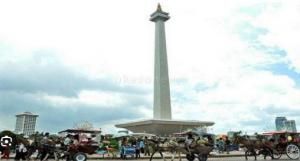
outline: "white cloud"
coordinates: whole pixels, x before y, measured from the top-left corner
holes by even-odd
[[[287,53],[287,57],[290,62],[291,67],[295,69],[299,74],[300,70],[300,50],[298,40],[300,36],[300,22],[299,18],[300,14],[300,1],[290,1],[285,4],[283,0],[279,7],[266,9],[253,23],[259,26],[267,28],[269,32],[264,36],[261,37],[261,41],[271,46],[277,46],[283,48]]]

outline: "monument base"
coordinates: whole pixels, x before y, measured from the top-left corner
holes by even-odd
[[[214,125],[214,122],[204,121],[198,121],[190,120],[192,121],[174,120],[167,120],[152,119],[148,120],[144,120],[135,122],[131,122],[123,124],[120,124],[114,125],[119,128],[124,128],[135,133],[147,133],[154,134],[160,136],[168,136],[172,134],[177,133],[183,132],[189,129],[196,128],[203,128]]]

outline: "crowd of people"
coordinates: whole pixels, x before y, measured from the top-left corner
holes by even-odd
[[[49,138],[49,133],[45,133],[41,140],[35,140],[24,138],[27,140],[18,142],[15,150],[16,154],[15,156],[15,160],[20,160],[20,159],[24,160],[32,155],[36,150],[40,150],[36,157],[43,161],[51,155],[52,146],[55,142],[55,144],[59,143],[65,150],[72,149],[76,149],[77,146],[81,144],[92,144],[93,142],[89,136],[86,140],[81,140],[78,135],[72,135],[68,134],[63,138],[59,138],[59,141]],[[123,137],[118,139],[118,145],[116,146],[112,145],[110,141],[105,140],[105,139],[100,142],[99,148],[106,150],[111,150],[112,148],[116,149],[120,153],[120,157],[124,159],[127,157],[125,151],[131,148],[133,148],[135,154],[134,155],[135,158],[140,158],[141,155],[146,156],[150,156],[152,151],[151,146],[148,146],[148,136],[144,137]],[[227,136],[225,139],[219,138],[214,141],[214,140],[211,136],[194,138],[190,133],[186,138],[185,142],[189,151],[190,145],[194,142],[198,144],[203,144],[211,146],[215,146],[219,153],[225,152],[229,153],[229,146],[231,143]],[[2,158],[5,159],[9,158],[9,147],[2,151]]]
[[[143,138],[137,138],[133,137],[129,139],[125,137],[123,137],[123,138],[119,140],[120,153],[121,158],[124,159],[126,158],[126,149],[130,148],[134,148],[133,150],[135,153],[135,158],[140,158],[141,156],[141,152],[145,156],[149,155],[150,157],[150,151],[148,146],[147,145],[147,140],[148,138],[146,137],[142,139]]]
[[[42,161],[46,160],[51,154],[52,156],[54,152],[53,150],[58,147],[62,150],[68,151],[70,149],[76,149],[80,144],[83,145],[88,145],[94,143],[91,138],[92,137],[89,137],[85,140],[79,141],[79,135],[71,135],[69,134],[65,137],[61,137],[51,138],[49,133],[48,132],[43,135],[41,139],[39,139],[36,137],[28,138],[30,137],[24,137],[15,141],[15,145],[12,147],[7,146],[2,148],[1,151],[1,155],[2,153],[1,159],[9,159],[12,148],[15,154],[14,159],[17,160],[27,160],[35,153],[37,153],[36,158],[36,159],[40,159]]]
[[[229,155],[231,142],[228,137],[224,137],[226,138],[224,140],[221,136],[221,138],[216,139],[216,141],[215,145],[218,152],[219,153],[224,153],[226,150],[227,155],[228,153]]]
[[[69,134],[64,137],[51,138],[49,133],[45,133],[39,138],[32,138],[25,137],[21,140],[16,141],[13,152],[15,152],[15,160],[25,160],[32,156],[35,152],[37,154],[36,158],[42,161],[46,160],[53,152],[53,146],[59,144],[61,148],[65,151],[69,151],[71,149],[76,150],[77,147],[81,145],[91,145],[95,143],[100,148],[107,151],[115,151],[119,154],[121,158],[125,159],[127,155],[131,155],[136,158],[140,158],[142,156],[150,156],[153,150],[151,146],[149,146],[149,140],[147,136],[139,137],[123,137],[111,139],[104,139],[99,143],[92,139],[92,137],[87,137],[83,140],[78,134],[72,135]],[[225,152],[228,154],[232,150],[232,146],[233,142],[226,136],[226,137],[213,138],[209,135],[205,137],[195,137],[191,134],[188,134],[185,139],[186,148],[189,151],[191,147],[192,143],[202,144],[206,146],[211,146],[215,147],[216,151],[221,154]],[[286,136],[281,134],[275,143],[283,147],[289,142],[300,142],[300,138],[292,135]],[[11,147],[3,147],[1,150],[1,159],[9,159],[9,155],[11,151]],[[270,149],[275,140],[273,139],[266,141],[266,143],[270,144]],[[129,154],[125,152],[132,150],[133,153]],[[115,141],[115,143],[111,142]]]

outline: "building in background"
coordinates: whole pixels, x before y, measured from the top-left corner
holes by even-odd
[[[281,131],[285,130],[285,122],[287,121],[286,117],[276,117],[275,122],[276,127],[276,131]]]
[[[295,120],[288,120],[285,122],[286,130],[286,131],[295,132],[297,132]]]
[[[17,114],[16,117],[16,122],[15,133],[19,134],[23,134],[28,136],[34,134],[35,132],[36,120],[38,116],[38,115],[33,114],[30,112],[23,112],[25,113]]]
[[[276,127],[276,131],[282,131],[297,132],[295,120],[287,120],[287,118],[285,117],[276,117],[275,122]]]
[[[235,135],[240,133],[240,131],[228,131],[227,134],[227,138],[228,136],[229,140],[233,140],[235,137]]]

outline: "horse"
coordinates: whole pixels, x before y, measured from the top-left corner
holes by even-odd
[[[195,141],[189,146],[189,150],[186,154],[186,158],[190,161],[192,161],[196,158],[200,161],[206,161],[208,158],[208,156],[213,149],[214,149],[213,145],[212,145],[208,143],[200,143],[196,141]]]
[[[57,148],[56,145],[59,144],[61,145],[63,143],[58,140],[51,140],[49,139],[46,144],[43,145],[39,142],[35,141],[31,147],[29,151],[31,151],[31,153],[28,153],[27,157],[28,159],[29,160],[32,154],[33,154],[37,149],[38,153],[35,159],[35,160],[40,159],[41,161],[45,161],[46,160],[50,157],[54,158],[56,160],[54,161],[58,161],[60,156],[60,154],[62,150]]]
[[[163,156],[163,152],[169,152],[173,155],[172,156],[171,160],[173,161],[175,158],[176,154],[178,154],[179,158],[180,161],[182,160],[181,155],[182,154],[186,154],[186,158],[190,161],[192,161],[196,158],[200,161],[206,161],[209,154],[213,149],[213,146],[208,145],[198,144],[197,142],[193,142],[190,146],[189,149],[187,146],[184,141],[175,141],[171,139],[169,140],[167,140],[167,139],[163,141],[159,140],[158,141],[154,140],[149,140],[149,145],[153,148],[153,152],[150,158],[150,161],[151,161],[154,155],[154,154],[158,152],[165,161],[165,157]]]
[[[155,153],[159,153],[160,155],[163,159],[165,161],[166,159],[162,153],[169,152],[172,154],[171,160],[173,161],[175,158],[176,154],[180,155],[179,156],[179,160],[181,161],[181,152],[185,151],[184,150],[184,147],[179,145],[176,141],[166,139],[162,140],[160,139],[156,140],[151,139],[147,140],[148,146],[152,148],[152,154],[150,156],[150,161],[152,161],[153,157]]]
[[[263,154],[264,158],[265,160],[267,156],[270,156],[273,160],[273,154],[272,149],[268,146],[269,142],[264,142],[261,140],[262,138],[255,140],[251,140],[246,137],[248,136],[241,136],[235,133],[233,143],[236,144],[241,144],[246,148],[245,155],[246,160],[248,160],[248,156],[254,156],[254,159],[257,160],[257,156],[261,154]],[[258,152],[258,153],[256,152],[257,150]]]
[[[25,147],[27,147],[27,155],[25,157],[27,161],[31,160],[31,156],[38,150],[38,152],[40,152],[42,148],[41,147],[38,142],[35,141],[33,142]]]

